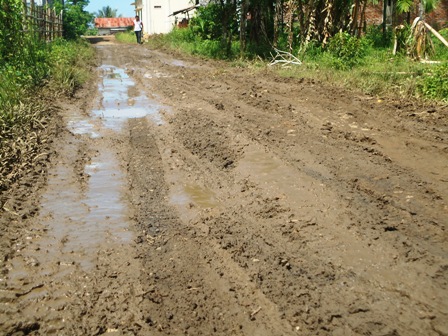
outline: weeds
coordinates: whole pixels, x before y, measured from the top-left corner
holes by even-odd
[[[413,61],[406,56],[406,48],[402,48],[400,53],[392,55],[393,35],[387,31],[385,39],[380,27],[369,27],[365,36],[361,38],[357,38],[345,33],[339,33],[330,40],[328,46],[324,47],[318,42],[310,41],[305,51],[294,51],[303,62],[302,66],[278,69],[279,74],[291,77],[312,78],[330,82],[334,84],[352,90],[359,90],[367,94],[393,97],[427,99],[442,102],[446,102],[448,82],[447,75],[448,49],[438,40],[433,38],[436,52],[432,59],[442,61],[441,65],[428,65]],[[211,58],[223,58],[231,60],[234,66],[240,66],[252,67],[254,58],[260,64],[260,54],[265,56],[265,67],[269,57],[269,51],[266,46],[248,46],[244,59],[239,57],[239,42],[233,42],[230,55],[226,54],[220,42],[216,40],[203,39],[193,28],[175,29],[169,34],[152,38],[149,43],[154,47],[167,46],[188,53]],[[448,38],[448,28],[440,32],[444,37]]]
[[[85,82],[89,75],[88,68],[94,55],[94,50],[85,42],[59,40],[47,45],[29,38],[24,44],[26,49],[12,61],[0,65],[0,192],[4,191],[28,169],[44,157],[40,151],[44,138],[46,127],[52,117],[48,104],[44,104],[40,98],[43,88],[53,96],[72,95],[77,88]]]
[[[448,103],[448,63],[446,63],[435,67],[429,71],[430,74],[422,79],[419,84],[419,91],[426,97],[433,99],[439,99],[447,103]]]
[[[127,31],[129,32],[118,33],[115,35],[115,39],[120,42],[125,43],[132,43],[136,44],[137,42],[135,33],[132,31]]]

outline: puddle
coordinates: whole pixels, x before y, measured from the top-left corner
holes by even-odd
[[[130,118],[139,118],[148,116],[152,121],[159,125],[164,123],[159,111],[166,108],[155,101],[148,98],[144,95],[139,94],[136,84],[127,74],[125,70],[123,69],[108,65],[103,65],[101,68],[103,72],[103,77],[98,89],[102,96],[99,103],[99,108],[92,111],[95,116],[101,118],[104,126],[110,129],[117,131],[121,130],[125,121]]]
[[[74,133],[74,134],[83,135],[87,135],[91,137],[92,138],[96,138],[100,137],[99,133],[96,131],[97,127],[93,124],[91,120],[84,119],[79,117],[80,118],[77,118],[73,117],[72,119],[68,121],[67,125],[68,129]]]
[[[256,179],[263,187],[279,197],[285,197],[297,204],[301,204],[304,206],[317,198],[318,190],[325,188],[323,181],[325,181],[325,177],[328,173],[324,171],[311,171],[305,167],[303,169],[299,179],[297,169],[286,164],[278,158],[269,154],[262,149],[255,146],[250,146],[246,148],[244,157],[240,161],[236,169],[242,176]]]
[[[170,76],[164,73],[155,70],[151,73],[152,72],[147,72],[142,76],[147,79],[158,78],[166,78],[170,77]]]
[[[165,64],[177,67],[192,68],[199,68],[199,66],[187,63],[184,62],[184,61],[176,59],[173,59],[169,60],[165,60],[164,62]]]
[[[144,96],[131,78],[126,74],[125,70],[113,66],[105,65],[100,68],[104,72],[98,89],[100,94],[97,109],[93,110],[90,117],[83,115],[76,109],[66,116],[68,130],[80,137],[66,143],[58,163],[49,172],[47,191],[42,195],[41,210],[37,219],[41,222],[47,233],[40,236],[30,237],[29,249],[25,246],[18,257],[10,261],[11,269],[8,275],[11,285],[18,287],[31,276],[50,277],[63,280],[69,277],[76,267],[88,272],[94,269],[100,252],[131,244],[133,237],[129,222],[127,205],[121,197],[122,190],[126,189],[127,183],[114,150],[103,143],[110,134],[110,129],[117,132],[121,131],[127,119],[132,118],[148,117],[159,125],[163,122],[159,112],[162,106]],[[79,176],[70,157],[80,149],[79,144],[84,136],[94,141],[87,142],[89,152],[96,153],[84,167],[84,174]],[[197,202],[206,204],[208,197],[200,196],[200,192],[187,188]],[[45,291],[33,290],[31,295],[45,295]]]
[[[184,62],[180,60],[175,60],[175,59],[171,61],[170,64],[175,66],[184,67],[185,67],[185,63]]]
[[[216,198],[214,193],[210,190],[193,184],[186,184],[171,193],[170,202],[175,205],[185,206],[191,203],[201,208],[213,208],[218,206],[218,202]]]

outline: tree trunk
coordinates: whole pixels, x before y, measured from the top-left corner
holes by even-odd
[[[360,4],[360,0],[356,0],[354,4],[354,7],[352,15],[353,16],[352,23],[351,31],[351,35],[355,35],[357,33],[358,27],[358,15]]]
[[[247,36],[246,38],[247,16],[248,0],[242,0],[240,10],[241,10],[240,23],[240,56],[242,57],[244,54],[246,50],[246,46]]]
[[[296,10],[296,4],[295,0],[289,0],[288,9],[287,23],[288,25],[288,45],[289,51],[291,54],[293,50],[293,46],[294,34],[293,36],[294,31],[293,27],[294,23],[294,14]]]
[[[273,45],[276,49],[278,46],[279,31],[281,19],[283,8],[282,4],[282,0],[276,0],[275,6],[274,23],[274,28]]]
[[[365,13],[367,4],[367,0],[364,0],[360,17],[360,21],[358,27],[359,27],[357,36],[360,37],[361,35],[362,29],[359,28],[363,28],[363,31],[366,27],[365,26]]]

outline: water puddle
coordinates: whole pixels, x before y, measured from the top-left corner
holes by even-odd
[[[304,205],[311,202],[316,199],[318,190],[325,187],[322,182],[323,178],[321,174],[317,172],[313,172],[303,169],[302,174],[298,174],[296,169],[286,164],[278,158],[273,156],[256,146],[250,146],[246,148],[244,157],[240,161],[237,167],[237,171],[243,176],[257,180],[265,189],[270,191],[272,194],[287,198],[295,203]]]
[[[218,201],[214,193],[210,190],[204,187],[199,186],[194,184],[185,184],[173,191],[170,198],[170,202],[175,205],[179,205],[184,206],[191,204],[193,204],[201,208],[214,208],[218,206]]]
[[[112,133],[120,132],[129,118],[147,117],[157,124],[164,123],[159,112],[163,108],[160,104],[147,98],[123,69],[104,64],[101,68],[103,74],[98,88],[100,95],[97,109],[93,110],[89,118],[74,108],[66,117],[68,129],[78,137],[67,142],[61,153],[58,164],[53,167],[49,173],[47,192],[42,196],[41,209],[38,219],[45,229],[46,234],[39,234],[30,237],[29,245],[21,250],[17,257],[10,261],[11,268],[8,276],[11,286],[18,288],[31,277],[41,277],[64,280],[68,278],[75,268],[88,272],[94,269],[101,251],[116,249],[131,243],[133,239],[127,206],[122,197],[122,192],[128,185],[115,152],[107,142]],[[73,154],[81,150],[88,150],[92,155],[84,162],[73,162]],[[29,297],[46,295],[46,290],[35,290],[30,291]],[[194,196],[197,202],[206,202],[206,198],[187,188]],[[83,174],[79,175],[78,165],[83,165]],[[90,140],[84,142],[82,138]]]
[[[100,68],[103,72],[103,79],[98,88],[102,95],[98,109],[93,110],[93,114],[101,119],[105,127],[115,130],[120,130],[124,122],[130,118],[150,117],[154,123],[160,125],[164,123],[159,111],[165,107],[155,101],[151,100],[144,95],[139,93],[135,83],[127,74],[125,70],[123,69],[108,65],[104,65]]]
[[[88,120],[82,117],[77,117],[73,116],[69,121],[68,119],[67,125],[68,129],[74,133],[74,134],[83,135],[87,135],[91,138],[99,138],[100,136],[99,132],[98,131],[98,127],[91,121],[93,120]]]
[[[121,189],[125,182],[124,177],[119,168],[119,164],[113,152],[102,150],[85,168],[85,173],[89,176],[88,185],[84,193],[69,183],[62,191],[59,186],[64,185],[64,181],[74,172],[62,166],[58,168],[57,174],[49,181],[49,191],[44,195],[42,215],[46,218],[52,234],[51,239],[62,243],[57,248],[61,253],[75,254],[81,257],[77,261],[86,270],[94,266],[94,259],[88,256],[95,256],[98,246],[108,240],[117,243],[130,243],[132,235],[128,228],[129,224],[127,218],[126,208],[121,199]],[[48,246],[50,242],[42,241],[43,245]]]
[[[186,66],[184,62],[183,61],[174,59],[174,60],[171,61],[170,64],[176,66],[180,67],[184,67]]]

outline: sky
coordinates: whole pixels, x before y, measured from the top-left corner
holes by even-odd
[[[134,6],[129,5],[135,1],[131,0],[90,0],[89,5],[85,9],[87,12],[96,13],[105,6],[109,6],[113,9],[117,9],[117,16],[121,14],[124,17],[134,17],[135,13],[134,10]]]

